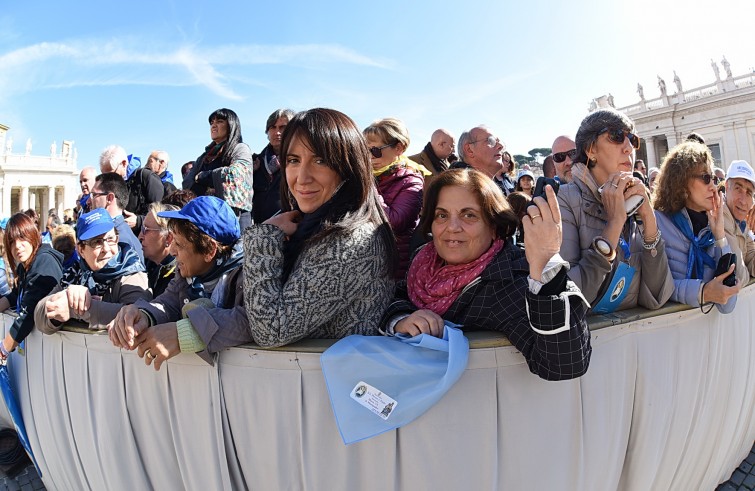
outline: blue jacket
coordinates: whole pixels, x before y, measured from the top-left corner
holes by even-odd
[[[666,252],[675,287],[671,299],[676,302],[685,304],[695,307],[700,307],[699,294],[702,284],[711,280],[714,276],[714,269],[705,266],[703,279],[690,279],[686,278],[687,265],[690,242],[674,224],[670,216],[662,212],[657,212],[657,224],[666,243]],[[731,252],[731,247],[727,244],[723,249],[715,246],[710,247],[705,251],[717,262],[723,254]],[[731,297],[726,304],[715,304],[721,313],[730,313],[735,308],[737,295]],[[710,229],[706,226],[698,235],[698,237]],[[682,212],[689,222],[689,217],[685,208]],[[728,241],[735,240],[727,234]]]

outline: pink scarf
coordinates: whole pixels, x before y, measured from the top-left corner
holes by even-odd
[[[488,250],[475,260],[469,263],[456,265],[446,265],[444,260],[438,255],[432,242],[428,243],[416,256],[409,267],[407,285],[409,298],[413,304],[422,309],[428,309],[441,316],[446,312],[468,284],[481,274],[493,259],[503,248],[505,243],[500,239],[496,239]]]

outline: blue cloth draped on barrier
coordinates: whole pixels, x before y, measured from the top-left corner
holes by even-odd
[[[11,385],[6,362],[0,365],[0,389],[11,417],[20,442],[34,464],[40,477],[43,476],[34,457],[25,427],[20,406]]]
[[[461,330],[446,321],[443,339],[425,334],[413,337],[398,335],[394,337],[352,335],[337,342],[321,355],[321,364],[339,431],[345,444],[351,444],[403,426],[420,416],[441,399],[460,377],[467,365],[469,353],[468,341]]]

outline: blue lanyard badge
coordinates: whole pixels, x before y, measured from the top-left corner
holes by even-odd
[[[591,309],[595,313],[604,314],[613,312],[617,309],[624,299],[634,276],[636,269],[624,261],[620,261],[609,286],[605,293],[598,303]],[[627,243],[623,238],[619,238],[619,244],[624,254],[624,259],[628,260],[631,254]]]

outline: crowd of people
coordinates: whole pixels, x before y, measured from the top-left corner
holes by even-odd
[[[592,349],[586,315],[638,307],[657,310],[670,300],[726,314],[735,308],[738,291],[755,274],[754,203],[755,173],[746,161],[732,161],[727,174],[716,166],[702,136],[695,134],[669,151],[661,164],[650,169],[635,156],[641,141],[630,118],[612,108],[595,110],[583,119],[574,137],[556,137],[539,177],[516,162],[494,130],[481,124],[455,137],[447,129],[437,129],[419,154],[406,156],[411,141],[406,125],[396,117],[377,120],[361,131],[347,115],[332,109],[275,110],[265,122],[269,144],[256,155],[243,140],[237,113],[223,108],[209,114],[210,140],[197,160],[184,164],[178,190],[168,169],[169,153],[156,149],[142,168],[117,144],[104,149],[98,171],[89,166],[80,172],[81,196],[61,221],[52,210],[43,235],[32,211],[11,216],[3,225],[0,310],[13,308],[18,315],[0,346],[0,359],[8,356],[34,328],[51,335],[69,322],[108,332],[113,345],[136,352],[156,369],[178,353],[195,353],[211,364],[214,354],[225,348],[252,342],[264,347],[282,346],[305,338],[340,338],[353,334],[397,336],[442,335],[447,320],[464,329],[501,331],[522,354],[532,372],[548,381],[580,377],[588,368]]]

